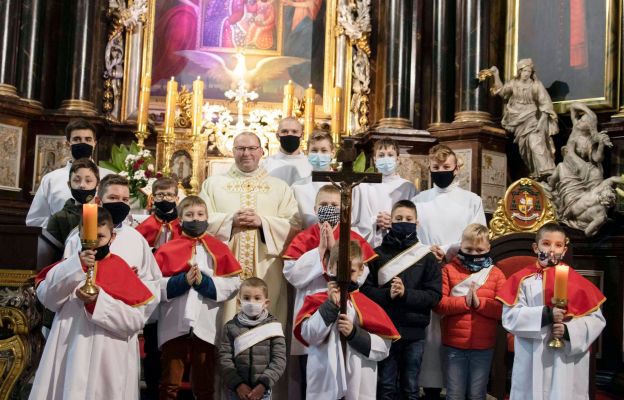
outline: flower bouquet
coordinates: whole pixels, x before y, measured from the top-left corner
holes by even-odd
[[[141,208],[145,208],[147,201],[147,197],[141,189],[147,186],[151,187],[152,182],[163,175],[161,172],[155,170],[155,162],[154,158],[149,150],[140,150],[134,141],[127,147],[123,144],[119,146],[115,145],[112,146],[111,157],[110,161],[101,161],[100,166],[111,170],[128,179],[131,199],[131,203],[137,203]]]

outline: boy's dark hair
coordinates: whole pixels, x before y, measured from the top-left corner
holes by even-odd
[[[397,208],[406,208],[414,211],[414,212],[417,216],[417,210],[415,205],[412,201],[408,200],[398,200],[393,206],[391,210],[391,214],[393,214]]]
[[[101,179],[99,184],[97,194],[98,198],[102,198],[106,192],[109,186],[115,185],[128,186],[130,185],[127,179],[117,174],[110,174]]]
[[[96,180],[99,184],[100,177],[99,176],[99,170],[97,166],[91,159],[87,158],[82,158],[72,162],[70,169],[69,178],[70,182],[73,174],[77,172],[80,169],[88,169],[92,171],[96,178]]]
[[[73,119],[69,121],[65,128],[65,135],[68,142],[69,142],[71,137],[71,133],[75,130],[86,129],[90,129],[93,134],[93,139],[97,141],[97,131],[94,125],[87,120],[80,118],[76,118],[78,119]]]
[[[388,138],[381,138],[376,141],[373,146],[373,154],[374,156],[376,152],[381,149],[388,148],[392,148],[396,151],[397,157],[400,153],[400,148],[398,144],[394,139]]]
[[[206,213],[208,213],[207,206],[205,202],[201,197],[195,195],[191,195],[186,197],[178,204],[177,209],[178,217],[181,218],[184,210],[189,207],[195,205],[199,205],[203,206],[206,210]]]
[[[102,207],[98,207],[97,210],[97,217],[98,227],[103,226],[107,226],[111,231],[112,232],[114,227],[113,225],[112,216],[108,210]],[[80,226],[82,227],[83,223],[82,219],[81,217]]]
[[[178,183],[175,179],[168,177],[161,177],[154,181],[152,185],[152,194],[156,193],[156,191],[161,190],[165,190],[171,188],[173,188],[176,195],[178,194]]]
[[[251,277],[242,281],[241,286],[240,284],[239,293],[244,287],[261,288],[265,297],[268,298],[268,286],[265,281],[260,278],[256,277]]]
[[[539,243],[542,237],[546,233],[559,233],[563,234],[567,244],[568,238],[566,232],[562,226],[555,222],[549,222],[540,227],[536,233],[535,243]]]

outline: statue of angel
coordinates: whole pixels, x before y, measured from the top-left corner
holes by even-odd
[[[501,123],[506,130],[514,134],[514,141],[519,147],[519,151],[523,160],[529,169],[531,177],[538,180],[544,180],[553,173],[555,166],[554,159],[555,147],[551,136],[558,134],[557,115],[554,111],[551,99],[541,81],[537,78],[532,60],[527,58],[518,61],[516,75],[509,81],[503,84],[497,66],[479,72],[478,80],[484,80],[490,76],[494,78],[494,83],[491,89],[491,94],[501,96],[505,101],[503,116]]]

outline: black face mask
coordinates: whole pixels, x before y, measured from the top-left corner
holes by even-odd
[[[489,252],[482,254],[476,255],[468,254],[464,252],[460,249],[458,252],[457,257],[468,270],[472,272],[477,272],[484,268],[490,267],[493,263],[492,259]]]
[[[455,177],[454,175],[454,171],[431,171],[431,178],[433,183],[440,188],[445,188],[449,186],[453,181]]]
[[[124,221],[129,213],[130,209],[130,206],[123,202],[110,202],[108,203],[102,203],[102,207],[108,210],[112,216],[112,220],[114,225],[118,225]]]
[[[349,293],[359,289],[359,286],[357,282],[350,281],[347,289]],[[329,276],[328,279],[328,281],[335,282],[337,282],[337,277],[335,276]]]
[[[156,210],[163,214],[172,214],[174,215],[173,219],[177,217],[177,212],[172,212],[170,211],[175,210],[176,206],[175,202],[163,200],[163,201],[154,202],[154,206]]]
[[[200,221],[194,220],[192,221],[183,221],[181,225],[183,232],[189,236],[194,237],[199,237],[205,233],[208,227],[208,221]]]
[[[387,244],[391,244],[398,247],[403,249],[412,245],[416,243],[418,239],[416,232],[416,224],[407,222],[393,222],[390,229],[384,240]]]
[[[103,259],[109,254],[110,250],[110,242],[108,243],[95,249],[96,250],[95,259],[97,261],[99,261]]]
[[[74,189],[70,187],[71,194],[74,199],[79,203],[82,204],[86,204],[90,202],[95,196],[96,192],[96,188],[90,190],[78,189]]]
[[[296,151],[299,147],[301,138],[297,136],[289,135],[285,136],[280,136],[280,144],[283,150],[287,153],[292,153]]]
[[[92,145],[85,143],[77,143],[71,145],[71,153],[74,160],[76,160],[82,158],[90,158],[92,155],[94,147]]]

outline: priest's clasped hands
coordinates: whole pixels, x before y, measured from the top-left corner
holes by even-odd
[[[233,226],[236,227],[249,228],[254,229],[259,228],[263,225],[261,219],[253,208],[242,208],[234,213],[233,218]]]
[[[337,326],[339,331],[342,335],[346,337],[350,336],[353,331],[353,323],[346,314],[339,314],[337,321]],[[328,284],[328,294],[329,298],[336,306],[340,307],[340,289],[337,282],[331,280]]]
[[[472,282],[468,293],[465,297],[466,305],[470,308],[478,308],[480,305],[480,301],[476,293],[478,289],[475,282]]]

